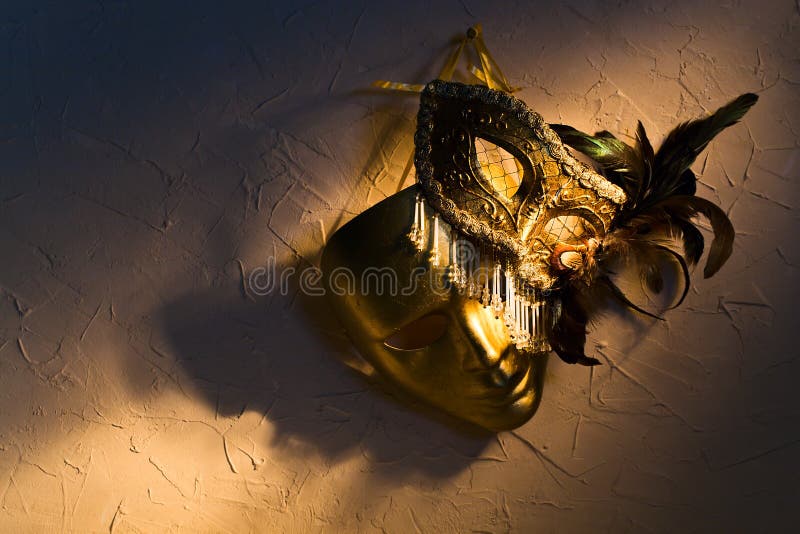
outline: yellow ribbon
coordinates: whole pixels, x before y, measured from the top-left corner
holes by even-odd
[[[412,84],[400,82],[393,82],[382,80],[377,80],[372,83],[373,87],[394,91],[414,93],[421,93],[425,86],[421,84]]]
[[[477,24],[468,30],[468,34],[474,33],[472,40],[475,50],[480,60],[483,74],[483,81],[489,88],[502,90],[508,92],[512,92],[512,88],[488,49],[483,39],[481,25]]]
[[[481,68],[474,65],[469,64],[469,72],[485,85],[493,89],[497,89],[511,93],[518,89],[513,88],[509,83],[486,46],[482,34],[482,28],[479,23],[468,29],[464,37],[448,58],[441,70],[438,78],[448,82],[452,77],[458,62],[468,42],[472,42],[476,53],[481,63]],[[376,88],[400,92],[416,94],[421,93],[424,89],[425,85],[378,80],[371,85]],[[401,190],[411,170],[414,159],[414,150],[411,154],[405,166],[398,185],[397,192]]]

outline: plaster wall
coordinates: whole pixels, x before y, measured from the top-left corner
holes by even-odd
[[[396,532],[787,531],[800,499],[800,412],[795,395],[800,373],[797,302],[800,130],[800,5],[796,2],[461,2],[216,3],[212,2],[4,2],[0,12],[0,531]],[[543,403],[531,423],[489,438],[467,435],[403,407],[343,363],[353,352],[323,300],[297,294],[254,296],[245,285],[248,273],[275,257],[281,268],[316,265],[327,235],[353,216],[394,192],[412,144],[415,98],[364,91],[375,78],[422,82],[434,77],[453,37],[475,22],[482,22],[488,44],[523,99],[549,121],[629,136],[640,118],[656,144],[673,125],[717,108],[742,92],[755,91],[762,98],[743,122],[720,135],[696,165],[700,194],[727,210],[738,232],[732,259],[715,278],[704,281],[698,272],[686,303],[662,324],[644,326],[609,317],[599,325],[587,348],[605,364],[597,369],[570,367],[551,357]]]

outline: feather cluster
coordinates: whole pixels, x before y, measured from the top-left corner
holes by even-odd
[[[713,138],[723,130],[739,121],[759,97],[749,93],[740,96],[706,118],[686,122],[676,127],[668,134],[657,152],[653,148],[641,123],[637,125],[634,147],[630,146],[606,131],[590,135],[566,125],[552,124],[552,128],[567,146],[591,158],[608,180],[621,187],[627,195],[627,201],[613,221],[613,225],[594,255],[591,269],[585,269],[567,282],[562,293],[562,314],[549,337],[552,348],[565,362],[595,365],[601,362],[585,355],[586,328],[593,317],[609,300],[615,299],[643,314],[660,319],[658,315],[634,303],[613,280],[621,265],[633,265],[642,287],[656,295],[664,290],[665,266],[670,265],[685,285],[673,308],[681,303],[689,288],[689,268],[699,262],[704,249],[704,237],[693,221],[698,216],[703,216],[710,222],[714,236],[703,272],[706,279],[716,273],[731,255],[735,231],[725,212],[712,202],[696,196],[696,176],[689,168]],[[676,249],[675,242],[683,246]]]

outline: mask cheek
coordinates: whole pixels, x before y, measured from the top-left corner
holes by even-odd
[[[480,369],[496,365],[510,345],[510,341],[502,321],[495,317],[493,310],[484,307],[474,300],[465,300],[460,302],[455,315],[456,326],[463,341],[461,343],[465,353],[462,359],[462,364],[464,368],[469,370]]]

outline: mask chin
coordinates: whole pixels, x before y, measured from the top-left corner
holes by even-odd
[[[430,251],[419,252],[408,242],[409,214],[413,214],[418,188],[412,187],[392,196],[359,215],[332,235],[323,253],[322,268],[330,304],[361,356],[372,365],[382,379],[417,405],[421,403],[459,419],[492,431],[514,428],[524,423],[535,413],[540,399],[547,355],[518,351],[509,338],[502,317],[497,318],[492,310],[448,287],[446,281],[446,266],[436,271],[430,264]],[[446,258],[451,244],[449,235],[443,233],[438,244],[440,256]]]

